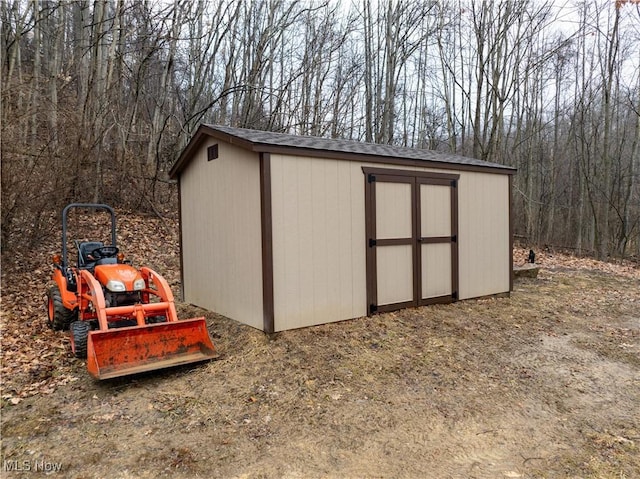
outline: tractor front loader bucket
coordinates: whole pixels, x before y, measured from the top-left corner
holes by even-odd
[[[216,357],[216,352],[209,335],[204,317],[152,324],[93,331],[89,333],[87,344],[87,367],[91,375],[98,379],[106,379],[185,364],[207,360]]]

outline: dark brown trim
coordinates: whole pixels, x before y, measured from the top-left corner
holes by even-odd
[[[372,311],[372,306],[377,306],[377,258],[375,246],[374,246],[367,241],[367,253],[368,262],[370,267],[369,272],[372,273],[368,277],[368,285],[370,286],[370,290],[368,290],[368,301],[367,310],[371,315]],[[368,238],[374,239],[376,238],[377,226],[375,210],[376,200],[375,181],[369,181],[368,175],[365,175],[365,181],[367,184],[367,189],[369,192],[369,201],[367,204],[369,207],[368,216],[370,229]]]
[[[363,167],[363,172],[366,168],[365,176],[370,193],[371,202],[370,207],[370,219],[374,219],[371,226],[369,246],[367,250],[372,266],[372,276],[370,280],[372,291],[370,295],[369,312],[381,312],[417,306],[417,289],[419,285],[419,269],[416,262],[419,258],[417,256],[417,245],[415,240],[417,232],[416,205],[416,198],[415,193],[416,187],[415,176],[403,174],[399,175],[394,174],[395,170],[378,170],[374,173],[370,169]],[[412,247],[412,257],[413,301],[378,306],[377,301],[377,248],[381,247],[407,245]],[[408,238],[395,238],[377,239],[376,222],[376,183],[394,183],[407,184],[411,186],[410,208],[412,223],[412,236]]]
[[[355,161],[363,163],[377,163],[398,166],[407,166],[415,168],[431,168],[446,169],[456,171],[469,171],[511,175],[516,173],[515,169],[505,166],[504,168],[493,166],[482,166],[425,159],[417,160],[412,159],[378,155],[374,155],[336,151],[290,146],[285,146],[266,144],[255,144],[250,150],[260,152],[269,152],[274,154],[278,154],[341,160],[350,161]]]
[[[436,304],[448,304],[454,302],[454,298],[450,295],[444,295],[444,296],[425,298],[426,299],[421,299],[419,303],[420,306],[424,306]]]
[[[452,290],[453,300],[459,300],[459,294],[459,231],[458,216],[459,212],[458,197],[458,179],[450,181],[451,191],[451,231],[452,239],[455,238],[455,241],[452,240],[451,244],[452,278]]]
[[[421,274],[422,270],[421,263],[421,247],[417,240],[417,238],[421,236],[420,195],[419,186],[416,181],[416,177],[413,175],[412,180],[411,210],[412,216],[412,249],[413,262],[412,266],[413,272],[413,283],[414,289],[413,293],[414,299],[413,303],[416,307],[420,302],[422,291],[422,279]]]
[[[419,305],[422,306],[434,304],[442,304],[454,302],[459,299],[459,282],[458,233],[458,196],[457,191],[458,178],[448,180],[444,183],[439,182],[432,182],[422,178],[417,180],[419,184],[433,184],[446,186],[450,187],[450,200],[451,222],[450,228],[451,236],[435,237],[421,237],[417,240],[420,245],[425,244],[449,243],[451,250],[451,295],[447,295],[438,297],[422,298],[422,289],[420,289]],[[421,262],[419,267],[422,268]]]
[[[200,128],[187,145],[180,155],[178,159],[169,172],[169,177],[173,179],[177,178],[181,172],[198,150],[205,139],[209,136],[200,131]]]
[[[373,174],[372,177],[375,178],[375,182],[381,183],[383,182],[394,183],[398,183],[413,184],[415,181],[414,177],[403,175],[397,175],[391,174],[387,175],[379,174]]]
[[[178,159],[169,171],[169,177],[173,179],[177,178],[182,170],[187,166],[201,146],[203,142],[210,138],[214,138],[227,143],[238,146],[251,151],[255,151],[252,142],[246,141],[231,135],[224,134],[206,125],[200,125],[191,139],[180,155]]]
[[[372,290],[371,279],[373,275],[373,271],[371,262],[372,256],[369,251],[369,249],[374,247],[368,242],[374,237],[371,233],[371,225],[372,221],[371,214],[371,201],[370,197],[372,188],[365,173],[364,178],[364,184],[365,230],[364,244],[365,252],[365,268],[366,300],[366,309],[367,315],[373,314],[369,307],[374,304],[371,296]]]
[[[444,243],[448,243],[452,242],[455,235],[452,234],[451,236],[433,237],[419,237],[417,240],[419,244],[427,244]]]
[[[376,312],[381,313],[394,311],[398,310],[417,306],[415,301],[406,301],[408,302],[394,303],[386,305],[380,305],[376,307]]]
[[[413,159],[362,153],[353,153],[288,145],[279,145],[267,143],[252,142],[218,130],[206,125],[201,125],[189,142],[169,172],[170,178],[176,178],[181,171],[186,167],[205,138],[212,137],[257,153],[266,153],[301,156],[351,161],[375,163],[402,166],[407,166],[415,168],[437,168],[458,171],[469,171],[512,175],[516,173],[516,169],[508,166],[501,167],[494,164],[486,166],[457,163],[427,159]]]
[[[271,165],[269,153],[260,153],[260,186],[261,200],[262,264],[263,304],[263,328],[264,332],[270,334],[275,331],[274,304],[274,288],[272,228],[272,206],[271,183]]]
[[[389,239],[375,239],[375,246],[389,246],[408,245],[412,245],[415,239],[412,238],[393,238]]]
[[[177,182],[178,206],[178,218],[179,240],[180,271],[180,297],[182,301],[185,301],[184,272],[184,264],[183,241],[183,232],[182,209],[181,184],[181,177],[178,175]]]
[[[415,203],[414,216],[414,222],[416,222],[413,239],[416,243],[414,257],[414,295],[417,305],[420,305],[422,297],[422,250],[423,250],[421,242],[422,238],[422,218],[420,190],[421,181],[427,180],[423,177],[416,179],[414,176],[414,182],[415,180],[413,198]]]
[[[509,206],[508,204],[509,212],[509,275],[509,291],[513,291],[513,281],[514,277],[513,268],[513,208],[512,202],[513,202],[512,194],[513,184],[513,176],[511,175],[509,176],[508,187],[509,191],[508,194]]]
[[[369,315],[375,312],[386,312],[404,308],[439,303],[449,303],[459,299],[458,247],[458,202],[457,187],[459,175],[444,173],[362,167],[365,180],[365,227],[367,240],[366,249],[366,263],[367,311]],[[383,305],[377,305],[377,247],[407,245],[412,245],[413,300]],[[397,238],[377,239],[376,234],[376,199],[376,184],[385,182],[410,184],[412,189],[411,200],[412,238]],[[451,245],[451,294],[433,298],[422,298],[422,244],[435,244],[437,243],[447,243]],[[421,184],[446,186],[450,188],[451,228],[451,236],[422,237],[420,188]]]
[[[362,170],[366,175],[371,174],[375,176],[394,177],[405,177],[418,178],[418,182],[432,184],[441,184],[449,186],[451,180],[458,180],[460,175],[456,174],[432,172],[425,171],[405,170],[381,168],[369,167],[363,166]],[[434,182],[438,180],[450,180],[441,183]],[[385,180],[387,181],[403,181],[394,179],[392,180]],[[386,181],[384,180],[377,180],[380,181]]]

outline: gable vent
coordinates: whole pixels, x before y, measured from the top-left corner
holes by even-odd
[[[209,146],[207,149],[207,158],[209,162],[218,158],[218,144],[214,144],[216,145]]]

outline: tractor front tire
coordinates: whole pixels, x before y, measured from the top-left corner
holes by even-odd
[[[50,328],[54,330],[68,330],[71,322],[75,320],[77,316],[76,310],[70,310],[65,307],[63,303],[60,291],[57,285],[53,285],[48,292],[48,323]]]
[[[82,359],[87,359],[87,347],[88,337],[91,327],[89,323],[84,321],[75,321],[70,324],[71,338],[71,343],[72,351],[77,358]]]

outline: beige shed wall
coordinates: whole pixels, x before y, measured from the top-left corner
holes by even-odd
[[[509,226],[509,179],[507,175],[503,175],[468,172],[463,172],[460,177],[458,189],[459,214],[458,218],[459,238],[459,298],[465,299],[506,292],[510,290],[510,276],[511,272]]]
[[[263,319],[260,183],[260,171],[258,154],[221,142],[211,140],[204,142],[189,166],[180,177],[184,301],[200,306],[262,330]],[[219,158],[207,162],[207,147],[218,142]]]
[[[276,331],[342,320],[366,315],[365,262],[364,250],[365,232],[363,174],[353,175],[354,164],[346,161],[277,155],[272,154],[271,158],[274,291],[274,327]]]
[[[459,298],[464,299],[509,291],[510,265],[509,236],[509,180],[507,175],[362,163],[329,159],[271,154],[274,285],[274,314],[276,331],[342,320],[366,315],[366,252],[363,166],[382,168],[453,173],[460,175],[458,186],[459,222]]]

